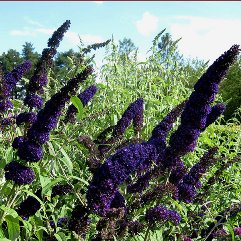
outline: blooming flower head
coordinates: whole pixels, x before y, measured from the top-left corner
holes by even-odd
[[[107,212],[110,207],[111,203],[115,196],[116,191],[118,186],[126,180],[129,176],[132,173],[143,163],[148,162],[157,158],[157,154],[154,146],[146,143],[141,144],[136,144],[123,148],[118,151],[105,162],[98,170],[94,175],[93,179],[88,189],[87,194],[88,205],[90,209],[103,214]]]
[[[0,92],[0,96],[5,98],[10,96],[12,91],[16,85],[17,83],[22,77],[31,67],[31,62],[29,61],[25,61],[10,72],[6,74],[3,78],[3,83],[2,81]]]
[[[113,135],[114,137],[118,137],[123,135],[127,127],[130,125],[131,121],[135,119],[135,125],[137,125],[136,128],[140,128],[137,126],[141,125],[140,121],[142,120],[143,106],[143,100],[142,98],[138,98],[137,100],[130,104],[126,110],[123,114],[121,118],[117,123],[115,127],[114,126]]]
[[[16,161],[12,161],[6,165],[4,169],[5,171],[5,177],[7,180],[11,180],[15,182],[15,183],[19,185],[23,185],[32,183],[35,177],[34,171],[31,168],[24,166]]]
[[[8,109],[12,109],[13,107],[13,105],[11,101],[6,99],[7,100],[1,100],[0,103],[0,112],[4,112],[8,110]]]
[[[63,195],[70,193],[72,190],[72,186],[68,184],[58,184],[54,186],[52,190],[52,197],[54,197],[58,195],[60,196]]]
[[[22,142],[26,141],[26,138],[23,136],[17,136],[19,137],[15,137],[14,142],[13,140],[12,146],[14,149],[18,149],[19,147]]]
[[[88,104],[88,103],[93,97],[96,93],[97,91],[97,87],[94,85],[92,85],[89,87],[78,95],[78,96],[81,101],[84,107],[85,106]]]
[[[39,210],[41,206],[39,201],[34,197],[33,196],[29,196],[23,201],[22,201],[18,209],[16,209],[17,213],[25,220],[28,220],[30,216],[36,215],[34,214]],[[34,194],[40,198],[41,196],[41,191],[39,190]]]
[[[184,237],[183,241],[191,241],[193,240],[189,237]]]
[[[37,117],[36,113],[32,112],[22,112],[24,113],[20,113],[16,118],[16,124],[19,126],[24,123],[27,123],[32,124],[36,121]]]
[[[169,145],[170,152],[172,152],[174,156],[179,156],[184,155],[189,152],[194,151],[196,146],[197,140],[201,132],[206,127],[208,116],[211,117],[212,115],[209,116],[212,110],[210,105],[218,91],[218,85],[226,74],[229,68],[235,61],[239,53],[239,45],[233,45],[229,50],[222,55],[211,65],[194,86],[194,91],[191,95],[182,114],[181,119],[181,124],[177,130],[171,135]],[[168,160],[166,160],[166,164],[168,167]],[[216,108],[214,108],[213,111],[214,114]]]
[[[183,201],[187,203],[189,203],[193,202],[193,200],[196,195],[196,189],[193,185],[184,183],[180,183],[179,185],[178,183],[178,199]]]
[[[172,221],[175,225],[178,225],[180,223],[181,219],[180,215],[175,211],[167,209],[166,207],[162,206],[157,206],[153,208],[150,208],[147,212],[145,216],[146,221],[151,225],[153,225],[157,223],[164,223],[168,221]]]
[[[57,48],[63,37],[65,32],[69,29],[70,25],[70,20],[66,20],[56,31],[55,30],[52,36],[48,41],[48,47],[53,48]]]
[[[25,141],[21,143],[18,148],[18,155],[20,158],[20,159],[31,162],[36,162],[42,159],[43,153],[42,149],[40,145],[30,141]]]
[[[134,236],[142,232],[144,227],[144,224],[141,223],[137,221],[132,221],[127,224],[128,226],[128,231],[132,237],[133,236]]]
[[[28,94],[24,100],[24,104],[32,108],[36,108],[38,109],[42,108],[43,104],[43,100],[42,99],[39,95],[32,93],[29,94],[29,96]]]
[[[225,108],[226,108],[224,104],[220,103],[221,104],[216,104],[216,105],[212,107],[211,111],[207,117],[205,128],[206,128],[211,124],[215,122],[225,110]]]

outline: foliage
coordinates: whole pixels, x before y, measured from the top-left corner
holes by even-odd
[[[239,113],[239,111],[241,100],[240,94],[241,92],[241,81],[240,83],[241,71],[240,66],[241,62],[241,58],[240,55],[237,61],[231,68],[221,86],[220,92],[225,103],[227,103],[227,108],[224,114],[226,120],[230,119],[235,116],[235,112]],[[241,118],[237,115],[236,116],[240,122]]]

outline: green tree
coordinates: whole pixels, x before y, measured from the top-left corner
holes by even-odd
[[[130,38],[124,38],[123,40],[119,40],[119,53],[121,54],[125,54],[129,55],[132,52],[137,50],[137,48],[133,42]]]
[[[22,57],[23,59],[31,61],[33,68],[27,73],[26,77],[29,78],[33,75],[34,69],[34,67],[38,61],[40,57],[40,53],[39,55],[35,50],[34,52],[35,48],[34,49],[33,44],[30,42],[25,42],[25,44],[21,47],[23,47],[22,52]]]
[[[18,64],[22,63],[23,60],[20,54],[17,50],[11,49],[9,49],[6,54],[4,51],[3,53],[0,57],[0,62],[2,66],[4,72],[8,72],[13,70]]]

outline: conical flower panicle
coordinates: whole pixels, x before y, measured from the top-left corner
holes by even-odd
[[[162,224],[168,221],[172,221],[173,223],[173,224],[177,225],[180,223],[181,219],[180,215],[175,211],[167,209],[166,207],[162,206],[157,206],[153,208],[150,208],[147,212],[145,216],[146,221],[151,225],[153,225],[157,223],[161,223]]]
[[[67,86],[62,87],[59,92],[52,96],[50,100],[47,101],[44,108],[37,114],[37,118],[33,125],[29,129],[27,133],[27,139],[20,144],[18,148],[18,154],[21,159],[26,161],[35,162],[41,160],[43,156],[42,145],[48,141],[51,130],[55,128],[66,102],[70,100],[69,93],[73,93],[77,88],[80,82],[84,81],[93,71],[92,67],[87,67],[74,78],[68,81]]]
[[[34,108],[41,109],[43,104],[42,98],[38,95],[43,92],[43,87],[47,85],[48,81],[47,75],[49,69],[52,65],[54,56],[57,52],[56,50],[58,47],[62,39],[64,34],[68,29],[70,25],[70,21],[68,19],[64,24],[55,31],[52,36],[49,40],[48,43],[48,47],[50,48],[45,48],[42,52],[41,58],[40,59],[36,65],[36,67],[34,73],[29,82],[29,84],[27,87],[27,95],[25,99],[24,100],[24,104],[31,108]]]
[[[198,163],[193,166],[189,172],[189,173],[184,176],[182,182],[177,185],[179,193],[178,195],[179,200],[183,200],[183,201],[188,203],[193,202],[194,198],[196,194],[196,190],[199,186],[199,182],[201,177],[214,162],[215,161],[214,156],[218,149],[215,146],[214,148],[210,148],[207,153],[205,153]]]
[[[132,119],[133,120],[133,124],[134,130],[136,134],[140,132],[143,126],[143,113],[144,109],[143,108],[144,102],[143,98],[138,98],[137,100],[130,104],[126,110],[124,112],[121,118],[117,123],[116,125],[112,127],[108,127],[107,129],[102,132],[102,136],[110,130],[108,129],[113,129],[111,138],[107,139],[101,138],[100,144],[98,147],[98,149],[101,155],[102,155],[106,152],[111,148],[111,144],[115,143],[118,139],[122,137],[125,131],[131,123]]]
[[[70,20],[66,20],[56,31],[55,30],[52,36],[48,41],[48,47],[51,48],[58,48],[61,41],[62,41],[64,34],[69,29],[71,22],[70,24]]]
[[[212,107],[211,111],[207,117],[206,124],[205,128],[206,128],[217,120],[224,111],[225,111],[226,107],[224,104],[220,103]]]
[[[4,76],[2,76],[2,80],[0,84],[0,112],[4,112],[8,110],[13,108],[13,104],[12,103],[9,99],[13,90],[16,86],[17,82],[21,79],[26,72],[29,71],[32,65],[30,61],[26,61],[19,65],[10,72],[8,73]]]
[[[32,65],[30,61],[24,61],[23,63],[19,65],[10,72],[8,73],[4,76],[3,77],[0,87],[0,94],[1,98],[6,98],[11,96],[11,94],[17,83],[23,76],[27,71],[29,71]]]
[[[218,90],[218,85],[224,77],[227,72],[229,68],[234,62],[238,55],[240,50],[238,45],[233,45],[229,50],[222,55],[211,65],[194,86],[194,91],[191,95],[182,114],[181,119],[181,124],[175,133],[171,135],[169,144],[170,146],[167,151],[168,154],[164,164],[167,166],[171,166],[171,159],[175,156],[180,156],[184,155],[189,152],[194,150],[196,146],[197,140],[202,130],[206,127],[208,115],[211,113],[212,109],[210,105],[213,101]]]
[[[138,115],[142,116],[141,115],[143,112],[143,100],[142,98],[138,98],[137,100],[130,104],[123,114],[121,118],[117,123],[113,131],[113,136],[116,137],[121,137],[124,133],[127,128],[130,124],[133,119]],[[138,124],[138,120],[136,120],[137,122]],[[142,125],[140,124],[139,124],[137,125]],[[141,116],[140,118],[142,118]]]
[[[97,171],[94,175],[91,183],[88,189],[87,194],[87,199],[89,208],[101,214],[105,215],[110,207],[111,203],[115,196],[116,191],[118,191],[118,186],[126,180],[129,176],[132,173],[136,170],[138,166],[145,162],[156,159],[157,157],[156,149],[151,145],[144,143],[140,144],[130,145],[118,151],[105,162]]]
[[[97,43],[90,45],[87,46],[87,47],[82,50],[83,52],[83,54],[87,54],[87,53],[91,52],[92,48],[94,50],[104,47],[110,43],[108,42],[112,41],[110,39],[106,41],[101,43]]]

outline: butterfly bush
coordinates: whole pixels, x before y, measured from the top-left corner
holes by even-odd
[[[182,221],[183,215],[176,207],[182,205],[198,204],[210,192],[208,188],[218,180],[221,172],[231,164],[239,161],[239,158],[234,158],[228,163],[221,163],[221,166],[202,188],[202,177],[220,160],[217,158],[218,148],[214,146],[207,149],[198,162],[188,168],[183,160],[185,155],[195,150],[200,136],[206,129],[220,117],[225,110],[225,105],[221,103],[213,104],[219,88],[220,83],[227,73],[228,69],[235,61],[240,50],[238,45],[234,45],[214,62],[201,77],[194,86],[194,90],[190,97],[172,109],[153,129],[150,136],[147,140],[142,139],[141,135],[144,125],[144,98],[138,97],[129,105],[115,125],[108,126],[93,138],[87,134],[78,136],[77,141],[85,147],[89,153],[88,168],[92,175],[85,189],[76,187],[83,181],[80,177],[72,176],[75,181],[66,177],[49,184],[51,192],[46,195],[46,186],[42,189],[41,171],[42,165],[52,165],[44,147],[47,142],[50,146],[54,131],[58,130],[59,122],[67,132],[70,124],[80,124],[76,120],[76,116],[79,110],[75,105],[69,103],[72,96],[77,96],[84,107],[88,109],[88,104],[93,98],[98,101],[98,89],[97,85],[90,85],[79,94],[79,85],[92,76],[94,71],[85,55],[91,51],[107,45],[110,41],[90,45],[82,49],[80,61],[84,67],[74,77],[69,79],[63,87],[46,101],[41,97],[48,82],[48,72],[52,66],[53,60],[64,34],[71,27],[68,19],[56,30],[48,41],[48,48],[44,49],[26,88],[27,92],[23,102],[27,109],[13,118],[17,127],[23,131],[13,136],[12,147],[14,151],[13,159],[4,166],[5,179],[14,185],[12,190],[28,185],[27,188],[32,188],[32,194],[22,198],[14,208],[24,226],[31,217],[40,213],[44,203],[58,203],[57,209],[66,204],[66,199],[73,199],[72,205],[68,205],[67,215],[62,215],[57,218],[48,210],[44,208],[46,227],[43,233],[44,240],[56,240],[52,232],[60,229],[71,233],[71,240],[113,240],[117,237],[120,241],[145,232],[146,241],[150,230],[157,230],[160,226],[169,227],[183,225]],[[182,233],[175,234],[178,240],[191,241],[198,237],[197,232],[206,240],[224,237],[228,235],[223,227],[228,217],[232,218],[237,216],[241,209],[241,203],[229,207],[220,212],[208,226],[199,230],[186,230]],[[0,95],[0,108],[2,125],[9,123],[4,119],[9,109],[13,108],[11,101],[11,94],[17,83],[31,67],[31,63],[27,60],[10,72],[1,76]],[[125,133],[132,126],[134,139],[126,140]],[[233,231],[236,236],[241,236],[241,227],[234,227]],[[205,217],[205,210],[190,218]],[[175,124],[178,120],[180,123],[176,128]],[[40,178],[41,188],[37,185]],[[204,195],[198,190],[205,190]],[[92,232],[91,238],[87,233]],[[0,217],[5,217],[1,212]]]

